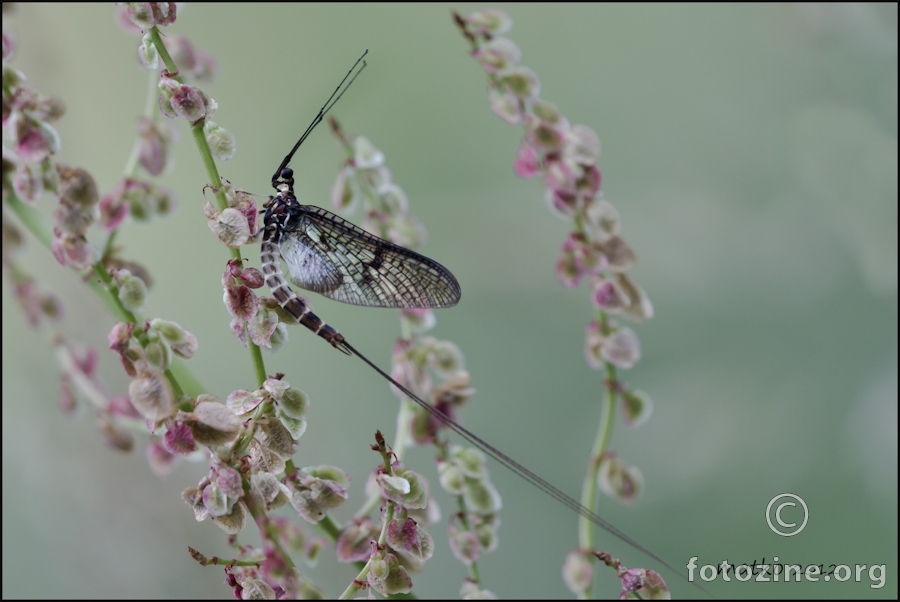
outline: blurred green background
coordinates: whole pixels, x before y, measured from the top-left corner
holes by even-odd
[[[870,582],[710,584],[717,597],[897,597],[897,10],[895,5],[604,6],[528,4],[504,7],[515,20],[510,36],[541,80],[541,95],[571,120],[594,127],[600,138],[604,194],[621,212],[624,236],[640,256],[633,275],[655,303],[656,318],[636,327],[644,359],[621,377],[655,399],[654,417],[637,431],[617,425],[612,448],[645,474],[646,494],[630,508],[602,498],[599,513],[673,564],[768,561],[808,564],[886,564],[886,585],[874,590]],[[351,63],[368,47],[369,66],[334,112],[347,131],[367,135],[387,155],[387,164],[430,234],[423,252],[453,269],[464,290],[459,307],[437,312],[436,336],[453,340],[462,348],[478,394],[463,411],[467,427],[577,497],[601,408],[602,376],[584,365],[583,330],[592,315],[587,291],[561,288],[553,268],[568,226],[546,210],[541,182],[520,180],[511,169],[522,133],[489,113],[484,74],[450,20],[451,7],[465,14],[492,5],[187,5],[169,31],[187,36],[219,60],[219,77],[204,89],[220,103],[214,120],[236,135],[237,153],[220,171],[238,187],[267,196],[271,173]],[[46,331],[29,330],[6,285],[3,289],[3,597],[228,597],[222,569],[196,565],[185,550],[230,556],[223,533],[209,522],[197,523],[179,495],[205,473],[200,465],[183,464],[164,480],[152,475],[143,456],[144,437],[130,456],[108,450],[89,411],[69,420],[57,410],[58,372]],[[135,60],[139,40],[116,25],[113,5],[23,4],[3,19],[17,46],[13,63],[36,89],[66,101],[58,160],[90,170],[104,193],[115,186],[132,145],[148,79]],[[177,215],[147,224],[127,224],[118,240],[156,279],[147,314],[177,321],[198,335],[200,350],[188,366],[218,396],[255,385],[248,356],[230,334],[220,281],[228,254],[211,236],[201,209],[206,176],[183,121],[174,170],[163,179],[181,198]],[[336,464],[352,474],[351,501],[335,513],[342,520],[358,507],[367,474],[378,460],[368,449],[375,428],[393,434],[397,403],[382,380],[359,361],[344,357],[303,329],[294,329],[287,347],[265,364],[311,394],[309,428],[294,459],[299,465]],[[491,474],[503,497],[499,548],[478,561],[485,588],[504,598],[569,596],[560,576],[563,558],[577,543],[577,517],[496,465]],[[105,349],[112,318],[95,296],[33,240],[23,265],[64,300],[66,336]],[[313,296],[317,313],[385,368],[398,328],[395,312],[339,305]],[[343,153],[324,127],[309,139],[293,161],[301,202],[326,206]],[[456,597],[466,571],[448,552],[444,526],[432,526],[438,551],[414,581],[419,597]],[[810,508],[809,525],[798,537],[779,538],[765,526],[765,504],[783,491],[801,496]],[[325,553],[317,567],[300,569],[333,598],[356,573]],[[415,449],[407,463],[429,477],[446,517],[454,506],[436,484],[431,450]],[[602,532],[597,543],[628,565],[655,568],[653,561]],[[101,372],[112,393],[126,392],[128,380],[111,353],[103,350]],[[621,591],[611,570],[598,568],[597,596],[613,598]],[[676,598],[700,593],[661,568]],[[258,267],[252,246],[244,254]]]

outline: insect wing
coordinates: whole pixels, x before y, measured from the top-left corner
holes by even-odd
[[[454,306],[460,299],[460,287],[454,276],[445,268],[431,259],[377,237],[325,210],[314,206],[302,206],[289,232],[285,232],[280,245],[282,257],[287,265],[291,282],[301,288],[319,293],[334,300],[360,306],[402,308],[436,308]]]

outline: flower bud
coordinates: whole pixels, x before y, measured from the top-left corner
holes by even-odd
[[[152,42],[152,39],[149,33],[148,33],[143,36],[141,45],[138,48],[138,57],[140,65],[146,69],[154,70],[158,68],[158,62],[159,56],[156,48]]]
[[[454,446],[451,456],[463,474],[467,477],[473,479],[484,479],[487,475],[487,464],[483,453],[475,448],[463,448],[458,446]]]
[[[620,573],[623,589],[622,598],[628,597],[632,599],[651,600],[667,600],[671,599],[671,594],[666,585],[662,577],[657,573],[649,569],[635,568]]]
[[[388,522],[386,536],[388,545],[400,553],[408,554],[420,562],[430,559],[434,551],[434,541],[428,532],[417,524],[413,519],[407,518],[400,519],[396,518]]]
[[[438,376],[446,378],[450,376],[464,367],[464,359],[461,351],[457,345],[449,341],[438,341],[429,349],[428,356],[428,360],[429,364]]]
[[[563,148],[565,141],[565,131],[557,125],[550,122],[538,119],[529,125],[527,133],[527,139],[532,146],[547,151],[556,151]]]
[[[279,323],[278,315],[276,311],[268,309],[262,306],[258,306],[256,312],[253,316],[247,323],[248,334],[253,342],[258,346],[268,348],[270,347],[270,337],[275,331]]]
[[[628,305],[623,313],[624,317],[628,318],[634,321],[641,321],[649,319],[653,317],[653,306],[646,293],[625,274],[617,274],[618,284],[630,300]]]
[[[485,69],[490,73],[499,73],[510,69],[518,65],[521,58],[521,52],[517,45],[507,38],[501,37],[496,37],[481,45],[472,55],[481,62]]]
[[[519,176],[525,178],[531,178],[537,173],[538,165],[538,159],[536,151],[531,147],[524,144],[520,146],[518,155],[514,165],[514,169]]]
[[[177,323],[156,318],[150,321],[150,328],[158,332],[163,339],[171,346],[173,352],[180,357],[186,359],[190,359],[197,350],[198,343],[196,337],[189,331],[182,327]]]
[[[144,310],[147,296],[147,288],[143,280],[136,276],[126,269],[112,270],[114,278],[118,286],[118,297],[120,301],[127,310],[133,312],[139,312]]]
[[[276,600],[277,596],[275,590],[267,583],[261,579],[252,576],[244,575],[239,582],[241,589],[241,599],[248,600]]]
[[[636,261],[637,257],[625,240],[617,235],[613,235],[603,242],[596,245],[597,250],[601,252],[607,259],[609,263],[609,269],[616,273],[623,273],[630,269]]]
[[[509,91],[519,98],[524,99],[534,98],[538,96],[540,91],[540,84],[534,71],[526,67],[518,66],[506,72],[503,77],[503,82]]]
[[[191,413],[180,413],[181,421],[190,428],[196,442],[205,445],[213,446],[226,444],[234,439],[238,434],[243,422],[235,415],[233,411],[223,404],[217,401],[204,401],[208,398],[215,399],[210,396],[201,395],[198,399],[198,404]]]
[[[292,418],[299,419],[305,418],[306,413],[309,406],[309,397],[304,391],[291,387],[286,390],[283,395],[278,401],[279,408],[288,416]]]
[[[471,479],[467,479],[465,489],[463,494],[467,507],[473,512],[480,515],[486,515],[495,513],[500,510],[502,504],[500,496],[496,489],[491,482],[486,479],[477,480]]]
[[[84,169],[58,165],[57,169],[60,179],[58,192],[60,201],[83,210],[88,210],[97,204],[100,198],[94,178]]]
[[[230,497],[237,498],[243,495],[243,489],[241,476],[238,471],[228,466],[222,466],[218,468],[218,474],[216,478],[216,483],[223,492]]]
[[[562,574],[564,582],[571,592],[577,596],[583,594],[593,582],[593,569],[589,560],[581,550],[572,550],[566,557],[562,570]]]
[[[233,504],[230,514],[218,516],[211,516],[211,520],[215,524],[227,534],[234,535],[241,532],[245,526],[246,516],[243,502],[238,502]]]
[[[143,417],[152,422],[158,422],[174,414],[175,410],[174,396],[170,384],[162,372],[155,368],[148,367],[139,371],[137,377],[129,384],[129,396],[133,405]]]
[[[331,193],[331,201],[333,209],[338,213],[344,215],[349,215],[355,212],[361,198],[358,185],[356,184],[354,176],[355,172],[353,168],[348,166],[341,169],[339,172]]]
[[[511,29],[512,23],[511,17],[505,12],[498,9],[488,8],[471,14],[464,20],[474,31],[477,35],[489,35],[494,36],[506,34]]]
[[[294,489],[290,501],[295,510],[306,520],[312,523],[317,523],[325,517],[325,512],[342,504],[348,497],[344,484],[348,481],[346,474],[334,467],[326,466],[308,467],[301,470],[298,482],[294,484]]]
[[[638,390],[631,390],[629,389],[622,392],[622,408],[623,416],[627,424],[632,427],[637,427],[644,423],[648,419],[652,413],[653,407],[652,401],[645,392]]]
[[[385,161],[385,155],[378,149],[364,136],[359,136],[354,139],[352,144],[354,151],[354,164],[359,169],[368,169],[378,167],[383,165]]]
[[[613,313],[617,313],[630,304],[630,301],[623,290],[618,286],[617,282],[599,277],[594,284],[594,289],[591,298],[596,308]]]
[[[405,568],[401,565],[394,554],[386,554],[382,560],[373,559],[370,565],[371,569],[367,579],[372,588],[385,596],[393,594],[407,593],[412,590],[412,581]]]
[[[173,88],[169,102],[175,114],[186,119],[191,122],[195,122],[207,115],[207,108],[200,90],[193,86],[183,85],[179,85]]]
[[[151,441],[146,450],[146,457],[152,471],[158,476],[165,476],[171,472],[176,466],[177,457],[166,449],[162,443],[158,441]]]
[[[379,194],[379,199],[382,205],[383,212],[388,216],[393,216],[405,213],[408,209],[408,200],[404,191],[397,185],[392,183],[385,187]]]
[[[599,157],[601,148],[599,139],[594,130],[587,126],[581,125],[574,125],[568,133],[567,137],[566,154],[580,164],[585,165],[595,165]]]
[[[371,544],[376,542],[380,534],[380,530],[369,517],[354,518],[342,531],[335,545],[338,561],[345,562],[366,561],[370,556],[372,548]]]
[[[207,142],[213,155],[220,160],[226,161],[232,158],[236,149],[236,142],[232,133],[211,121],[207,121],[204,126],[204,130]]]
[[[479,558],[480,546],[477,536],[472,532],[460,529],[452,521],[448,526],[449,543],[452,553],[464,565],[469,566]]]
[[[297,444],[289,432],[282,423],[276,420],[271,420],[264,424],[260,424],[256,432],[255,439],[268,450],[285,459],[292,457],[297,448]]]
[[[442,487],[448,492],[454,495],[458,495],[462,493],[465,487],[465,477],[460,468],[455,462],[439,461],[438,468],[439,481]]]
[[[601,491],[612,498],[624,504],[631,504],[638,498],[643,489],[644,480],[642,474],[638,468],[626,464],[616,456],[608,453],[601,462],[598,484]]]
[[[196,450],[196,443],[190,429],[184,423],[177,423],[168,429],[164,436],[164,443],[167,450],[174,454],[185,455],[192,453]]]
[[[620,327],[607,337],[604,340],[600,349],[600,354],[604,360],[621,369],[630,369],[639,361],[641,354],[640,342],[634,331],[627,327]]]
[[[513,94],[506,92],[502,92],[492,88],[489,92],[489,103],[491,111],[496,115],[511,125],[517,125],[522,121],[521,104],[518,98]]]
[[[16,169],[16,173],[12,180],[13,189],[22,201],[29,205],[34,206],[44,190],[42,174],[33,167],[31,163],[23,161],[19,163]]]

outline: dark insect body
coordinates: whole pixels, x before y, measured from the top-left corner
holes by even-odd
[[[291,290],[280,267],[279,256],[289,268],[290,282],[303,289],[313,291],[335,300],[360,306],[403,308],[441,308],[455,306],[460,298],[460,286],[451,272],[438,263],[413,251],[377,237],[319,207],[299,204],[293,192],[293,171],[287,166],[297,149],[364,68],[366,51],[348,73],[273,175],[272,184],[277,192],[265,205],[261,251],[261,266],[267,284],[279,305],[301,324],[344,353],[357,356],[409,398],[467,441],[513,472],[565,506],[687,580],[683,573],[588,508],[473,433],[399,383],[352,346],[343,335],[315,315],[304,301]],[[689,582],[708,594],[700,585]]]
[[[295,319],[337,348],[349,354],[350,350],[341,334],[323,322],[289,287],[280,268],[279,254],[288,266],[291,282],[301,288],[316,292],[334,300],[360,306],[398,308],[437,308],[454,306],[460,300],[460,287],[452,273],[436,262],[415,252],[381,239],[321,208],[299,204],[293,192],[293,171],[283,167],[276,185],[278,192],[267,204],[261,250],[262,271],[275,299]]]

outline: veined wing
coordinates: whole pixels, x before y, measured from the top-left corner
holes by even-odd
[[[428,258],[375,236],[323,209],[313,206],[301,206],[300,212],[291,220],[291,230],[284,232],[280,247],[282,257],[288,267],[290,281],[298,287],[319,293],[334,300],[360,306],[402,308],[437,308],[454,306],[460,300],[460,287],[455,277],[443,266]]]

